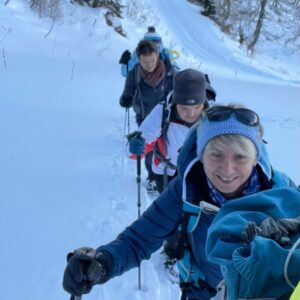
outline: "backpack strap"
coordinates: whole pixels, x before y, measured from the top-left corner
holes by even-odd
[[[200,269],[193,267],[192,257],[190,253],[190,245],[188,239],[188,232],[192,231],[198,223],[198,221],[194,222],[190,218],[200,220],[199,214],[203,213],[216,214],[219,208],[214,205],[204,201],[200,201],[199,205],[199,209],[198,213],[195,209],[188,210],[190,209],[183,204],[183,209],[182,220],[177,247],[176,259],[178,260],[178,267],[179,271],[184,269],[183,273],[179,273],[184,276],[180,276],[181,280],[180,287],[183,294],[187,292],[187,290],[193,286],[197,286],[202,288],[208,291],[212,295],[217,292],[216,288],[212,287],[206,280],[206,276]],[[184,262],[188,262],[189,266],[187,266]],[[186,276],[185,272],[190,275]],[[182,267],[179,266],[182,265]]]
[[[182,216],[182,220],[180,232],[178,242],[176,257],[177,260],[179,260],[183,258],[185,249],[189,248],[188,247],[187,241],[188,241],[187,237],[188,227],[189,220],[191,215],[197,216],[199,214],[184,211]]]
[[[161,133],[159,138],[161,138],[164,142],[165,149],[167,146],[166,147],[167,136],[167,132],[169,125],[171,110],[171,106],[172,106],[171,102],[166,99],[162,102],[163,107],[162,111],[161,128]],[[159,147],[158,143],[156,143],[153,150],[154,155],[160,160],[158,161],[164,162],[166,165],[164,169],[163,180],[163,188],[164,190],[168,183],[167,170],[169,168],[175,170],[177,170],[177,166],[170,162],[170,160],[166,158]]]
[[[212,214],[216,214],[220,208],[216,206],[205,201],[200,201],[199,207],[199,211],[198,212],[194,211],[189,211],[185,208],[185,204],[183,207],[182,221],[181,222],[180,234],[178,242],[178,246],[177,257],[176,257],[178,260],[182,258],[184,254],[184,250],[188,248],[187,238],[188,234],[188,232],[194,229],[197,224],[192,224],[193,226],[189,225],[190,219],[192,217],[194,217],[198,219],[202,212]]]
[[[164,60],[164,62],[166,66],[166,70],[169,70],[171,67],[171,63],[169,55],[165,48],[163,48],[159,53],[159,57],[163,62]]]
[[[165,99],[163,102],[162,118],[161,125],[161,137],[166,137],[166,135],[169,124],[171,112],[171,108],[172,104],[171,97],[169,99]]]
[[[146,118],[145,117],[145,113],[144,104],[142,98],[142,94],[140,86],[141,79],[141,75],[139,66],[137,63],[134,68],[135,76],[136,94],[135,92],[134,99],[134,103],[138,102],[137,101],[137,98],[140,98],[140,102],[141,112],[142,119]]]

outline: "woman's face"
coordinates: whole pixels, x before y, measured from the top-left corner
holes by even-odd
[[[139,58],[139,62],[144,70],[151,73],[152,72],[154,71],[157,65],[158,59],[158,54],[154,52],[149,55],[140,55]]]
[[[217,189],[220,192],[226,197],[231,197],[239,194],[248,178],[249,178],[256,163],[255,159],[235,153],[230,147],[228,147],[221,150],[219,150],[212,148],[205,149],[202,157],[202,161],[204,166],[204,170],[207,176],[211,182]]]
[[[190,105],[185,105],[177,104],[176,107],[177,112],[180,118],[184,121],[188,123],[192,123],[196,122],[199,118],[203,110],[204,106],[204,104]]]

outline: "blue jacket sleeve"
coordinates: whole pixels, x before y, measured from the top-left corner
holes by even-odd
[[[112,263],[111,278],[121,274],[130,269],[138,266],[143,259],[148,259],[152,253],[159,249],[166,238],[172,234],[178,227],[181,220],[182,208],[181,192],[182,188],[180,181],[176,178],[170,182],[169,186],[152,204],[143,214],[142,216],[123,231],[115,240],[104,246],[99,247],[97,250],[107,252],[112,256]]]

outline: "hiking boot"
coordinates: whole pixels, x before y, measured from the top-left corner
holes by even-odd
[[[146,188],[147,192],[150,193],[158,192],[157,187],[155,180],[150,180],[152,181],[148,181]]]
[[[166,257],[164,263],[165,267],[169,269],[173,268],[177,261],[177,259],[173,259],[169,258],[166,254]]]

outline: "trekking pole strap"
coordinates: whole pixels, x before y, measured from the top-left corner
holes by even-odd
[[[288,275],[288,267],[292,256],[297,247],[300,245],[300,238],[298,238],[298,239],[289,251],[289,252],[286,259],[284,267],[284,276],[287,283],[292,289],[295,289],[296,287],[290,280],[289,276]]]
[[[183,213],[182,222],[182,226],[180,232],[178,243],[177,251],[176,256],[177,260],[179,260],[183,258],[184,254],[184,250],[186,249],[187,235],[187,231],[190,214],[186,212]]]
[[[162,153],[161,152],[157,144],[158,143],[156,143],[153,150],[154,155],[160,160],[158,161],[164,162],[168,168],[169,168],[173,170],[177,170],[177,166],[172,163],[171,163],[170,159],[166,159]]]

